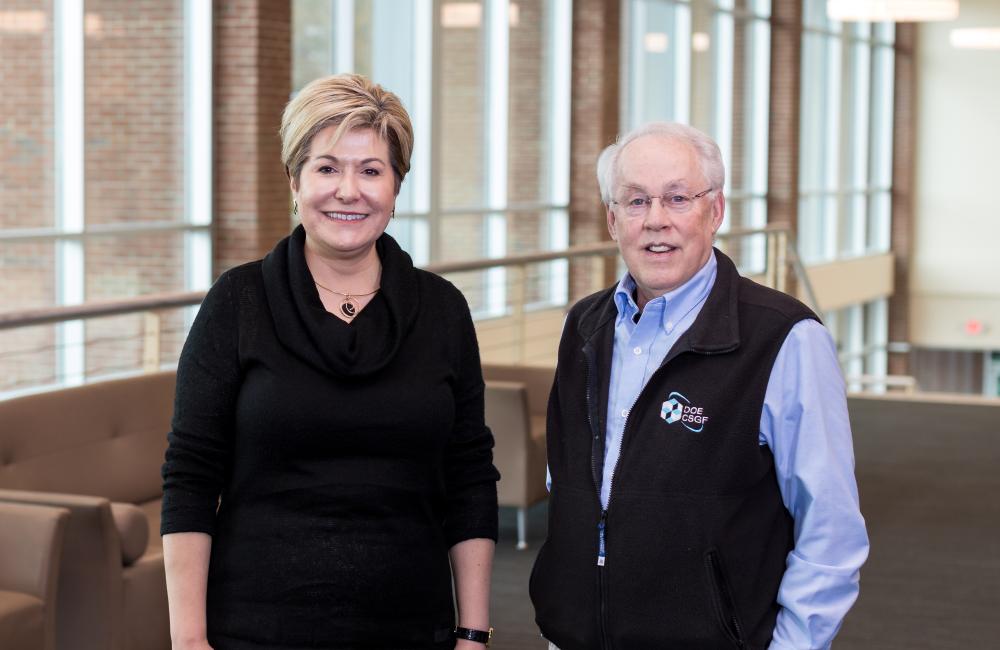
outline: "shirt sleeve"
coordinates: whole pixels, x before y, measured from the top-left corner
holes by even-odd
[[[445,524],[445,536],[449,546],[474,538],[487,538],[496,541],[498,534],[498,512],[496,483],[500,476],[493,463],[493,435],[484,422],[484,384],[475,329],[465,301],[461,298],[462,315],[458,335],[461,347],[455,383],[455,422],[451,438],[445,452],[444,468],[447,497]]]
[[[237,309],[230,288],[230,279],[224,274],[209,291],[201,306],[185,342],[178,364],[174,413],[162,472],[164,495],[162,504],[161,533],[194,532],[214,533],[216,511],[230,460],[233,417],[241,376],[239,365]]]
[[[828,649],[859,592],[859,569],[867,558],[869,546],[864,520],[860,512],[854,469],[853,445],[847,408],[845,384],[838,363],[835,345],[828,331],[815,320],[804,320],[794,325],[777,356],[767,387],[761,421],[761,441],[772,449],[782,500],[794,519],[794,547],[787,557],[786,568],[778,593],[779,610],[770,650]]]

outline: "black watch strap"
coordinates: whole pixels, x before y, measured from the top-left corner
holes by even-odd
[[[454,631],[454,635],[456,639],[463,639],[484,644],[488,647],[492,637],[493,631],[492,627],[487,631],[472,629],[461,627],[456,627]]]

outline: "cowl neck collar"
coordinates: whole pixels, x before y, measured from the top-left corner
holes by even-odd
[[[346,377],[361,377],[378,372],[392,361],[416,316],[419,300],[416,273],[410,257],[389,234],[382,234],[376,242],[376,250],[382,264],[381,289],[351,323],[347,323],[325,310],[305,259],[305,231],[300,225],[263,258],[262,269],[265,290],[278,340],[290,352],[319,371]]]

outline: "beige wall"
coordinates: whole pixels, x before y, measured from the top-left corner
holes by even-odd
[[[888,297],[893,292],[893,276],[892,272],[893,256],[890,252],[865,256],[810,266],[806,270],[817,303],[816,307],[823,311],[831,311]],[[809,300],[804,285],[798,285],[798,297],[803,300]]]
[[[1000,349],[1000,207],[1000,177],[997,153],[1000,149],[1000,75],[1000,50],[960,50],[950,46],[949,33],[956,27],[1000,26],[1000,4],[992,0],[962,0],[960,19],[950,23],[925,23],[920,26],[917,56],[918,69],[914,247],[911,283],[911,341],[918,346],[976,349]],[[969,319],[979,319],[986,325],[982,334],[965,334],[964,325]]]

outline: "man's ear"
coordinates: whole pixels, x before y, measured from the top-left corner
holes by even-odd
[[[719,229],[723,221],[725,212],[725,198],[722,192],[719,191],[712,203],[712,228],[713,236]]]
[[[610,205],[605,205],[608,230],[612,240],[617,242],[616,223],[616,217]]]

